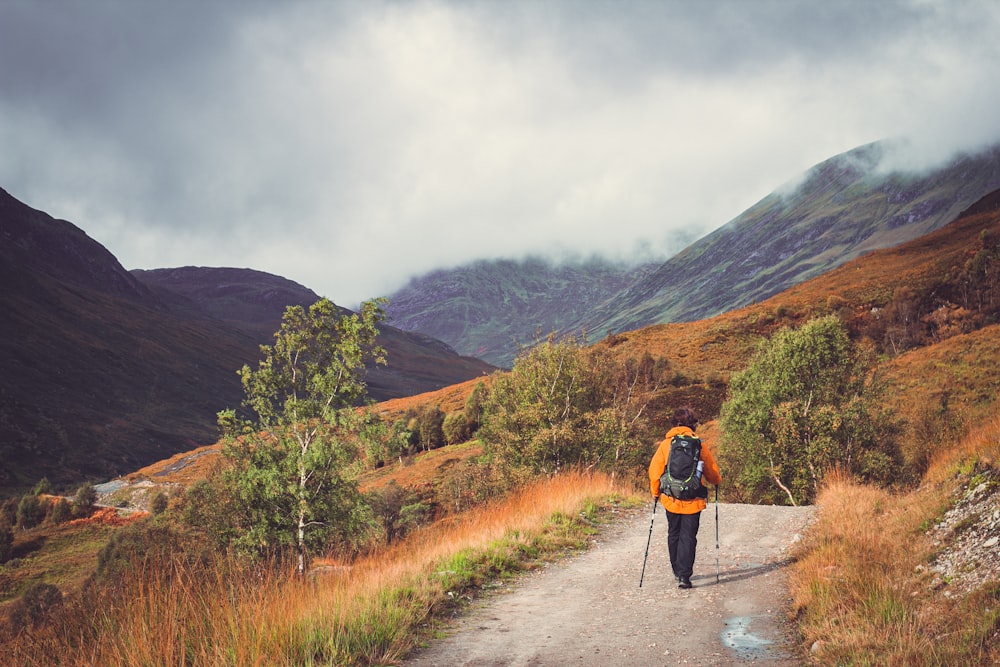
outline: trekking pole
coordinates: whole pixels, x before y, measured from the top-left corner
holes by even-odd
[[[658,501],[658,497],[656,497],[653,502],[652,515],[650,524],[649,535],[647,542],[639,585],[641,589],[644,577],[644,573],[650,545],[653,528],[653,523],[655,518],[656,508]]]
[[[720,546],[719,541],[719,521],[718,508],[719,488],[717,484],[715,487],[715,507],[716,541],[716,557],[717,579],[717,585],[720,580],[719,555]]]

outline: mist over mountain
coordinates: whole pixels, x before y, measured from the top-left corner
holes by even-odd
[[[522,344],[533,341],[536,332],[587,333],[589,340],[654,324],[706,318],[763,299],[875,249],[893,246],[944,226],[975,201],[1000,186],[1000,146],[956,158],[944,165],[918,173],[884,167],[890,156],[888,145],[879,141],[830,158],[804,173],[796,187],[781,187],[732,220],[664,262],[629,270],[598,261],[552,265],[539,260],[481,262],[416,278],[389,299],[392,320],[398,327],[428,332],[453,346],[459,353],[479,356],[497,365],[509,366]]]

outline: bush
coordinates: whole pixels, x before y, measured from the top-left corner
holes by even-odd
[[[15,496],[4,500],[0,507],[0,528],[16,526],[17,518],[17,508],[20,501]]]
[[[0,528],[0,563],[5,563],[12,556],[13,550],[13,544],[14,538],[12,530],[8,527]]]
[[[38,497],[32,494],[29,494],[22,497],[17,507],[16,516],[16,524],[23,529],[30,529],[40,524],[45,519],[45,509]]]
[[[442,427],[444,438],[448,444],[455,444],[468,441],[471,435],[469,424],[463,411],[457,411],[448,414],[444,419]]]
[[[43,583],[35,583],[29,587],[21,597],[11,607],[9,619],[12,629],[16,632],[23,628],[27,628],[41,625],[56,610],[62,606],[63,600],[61,591],[55,585]]]
[[[97,499],[97,495],[96,490],[92,484],[88,482],[79,487],[75,495],[72,506],[74,516],[79,517],[84,517],[89,516],[93,509]]]
[[[66,522],[72,518],[72,505],[64,498],[59,498],[52,507],[50,514],[50,519],[52,523],[57,525]]]
[[[155,495],[151,502],[150,508],[153,515],[159,515],[166,511],[169,501],[168,495],[166,493],[161,491]]]
[[[169,562],[171,557],[184,552],[182,536],[167,526],[153,525],[146,521],[140,521],[128,525],[115,532],[109,541],[98,553],[96,574],[94,578],[99,581],[117,580],[137,567],[158,567]]]
[[[812,501],[827,472],[839,467],[872,482],[891,482],[898,469],[897,425],[879,403],[881,387],[869,378],[867,358],[849,339],[844,326],[835,315],[815,319],[798,329],[783,329],[762,345],[747,367],[732,377],[729,400],[723,405],[721,416],[723,438],[720,461],[729,472],[731,483],[750,501],[799,504]]]

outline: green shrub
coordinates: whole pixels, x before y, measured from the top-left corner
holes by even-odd
[[[74,516],[79,517],[84,517],[89,516],[93,509],[97,499],[97,495],[96,490],[92,484],[88,482],[82,485],[77,491],[72,502],[72,507]]]
[[[167,510],[169,499],[166,493],[161,491],[155,495],[151,502],[150,508],[151,512],[154,516],[159,515]]]
[[[59,498],[52,507],[49,517],[52,523],[57,525],[65,522],[71,519],[73,514],[72,507],[68,500],[65,498]]]
[[[10,527],[0,528],[0,563],[6,563],[12,555],[13,551],[13,544],[14,538],[13,533]]]
[[[0,528],[16,526],[17,514],[17,508],[19,503],[19,499],[15,497],[11,497],[4,500],[0,505]]]
[[[32,494],[29,494],[22,497],[17,507],[16,516],[16,524],[23,529],[30,529],[40,524],[45,519],[45,509],[37,496]]]
[[[471,432],[468,421],[463,411],[456,411],[446,415],[442,425],[443,434],[447,444],[456,444],[466,442],[471,436]]]

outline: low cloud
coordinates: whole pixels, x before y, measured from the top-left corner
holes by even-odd
[[[898,160],[902,167],[924,168],[954,153],[1000,140],[995,81],[1000,80],[1000,15],[990,2],[790,3],[786,2],[544,3],[441,2],[291,3],[40,3],[24,0],[0,6],[0,144],[0,185],[32,206],[70,220],[108,247],[129,269],[185,265],[246,266],[283,275],[347,305],[397,289],[412,275],[481,258],[601,254],[618,261],[675,253],[678,244],[711,231],[817,162],[874,140],[905,138],[910,148]]]

